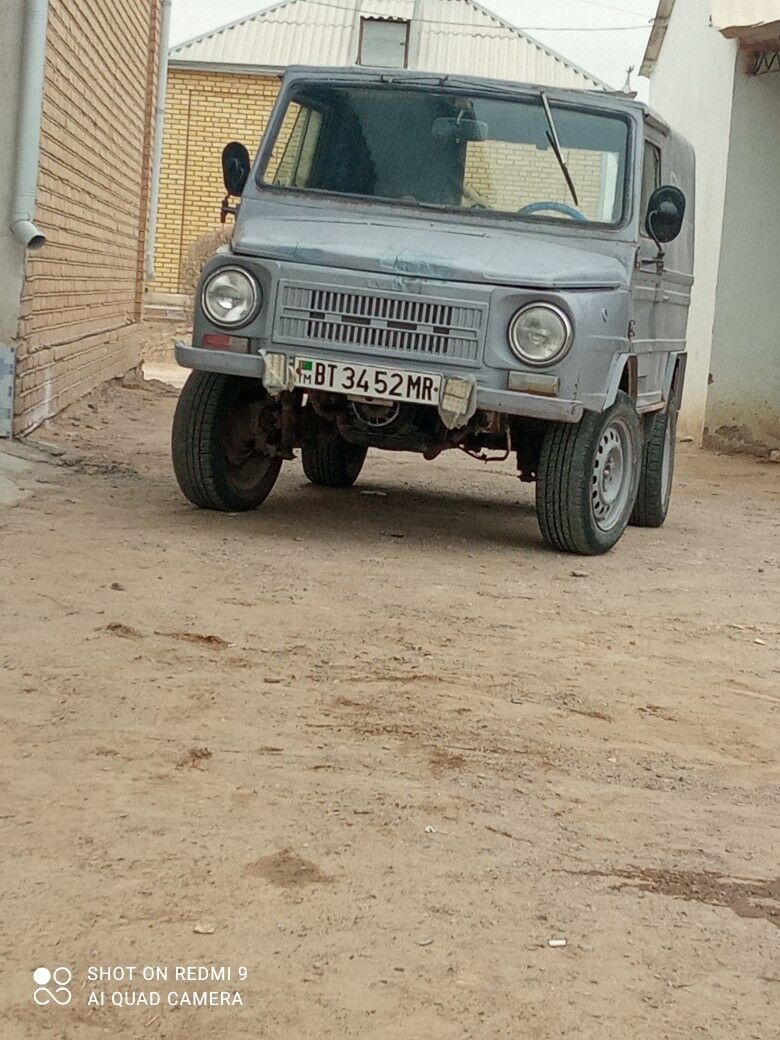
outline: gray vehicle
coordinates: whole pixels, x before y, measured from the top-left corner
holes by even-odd
[[[298,68],[288,71],[255,162],[238,142],[227,146],[222,158],[227,195],[222,212],[237,215],[231,245],[209,261],[201,276],[191,344],[176,344],[177,362],[193,370],[179,399],[172,437],[174,470],[185,497],[199,507],[232,511],[256,508],[270,493],[283,463],[300,450],[305,476],[315,484],[341,489],[356,482],[369,448],[419,452],[428,460],[453,447],[481,458],[516,456],[519,479],[536,482],[536,508],[542,535],[555,549],[584,554],[604,553],[617,542],[628,523],[655,528],[665,520],[672,482],[676,417],[685,373],[685,334],[693,265],[693,156],[691,148],[643,105],[621,96],[399,70]]]

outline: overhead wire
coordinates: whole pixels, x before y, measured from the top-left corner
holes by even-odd
[[[615,5],[610,3],[606,3],[601,0],[574,0],[574,2],[581,3],[590,6],[629,14],[635,17],[642,17],[642,12],[633,9]],[[638,0],[638,2],[644,2],[644,0]]]

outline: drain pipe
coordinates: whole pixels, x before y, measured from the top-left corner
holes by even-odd
[[[410,35],[408,61],[408,67],[414,69],[420,69],[419,61],[420,59],[422,28],[423,26],[422,18],[424,13],[424,0],[414,0],[410,26]]]
[[[34,223],[38,177],[42,114],[48,0],[27,0],[24,26],[16,143],[15,184],[12,209],[11,228],[16,238],[29,250],[39,250],[46,242],[46,237]]]
[[[168,64],[168,54],[172,0],[161,0],[157,92],[155,114],[155,125],[153,147],[149,210],[146,241],[145,274],[146,280],[152,283],[155,279],[155,260],[156,230],[159,208],[160,186]]]

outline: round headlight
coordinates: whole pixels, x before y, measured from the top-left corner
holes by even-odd
[[[509,325],[508,336],[510,345],[514,353],[524,362],[530,365],[543,366],[558,360],[567,352],[571,344],[572,334],[571,322],[564,312],[549,303],[528,304],[516,312]]]
[[[241,268],[233,267],[222,267],[215,272],[204,283],[202,291],[202,306],[207,317],[215,324],[224,326],[235,327],[246,323],[256,314],[261,302],[261,290],[254,278]]]

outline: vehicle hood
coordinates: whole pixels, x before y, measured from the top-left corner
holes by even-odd
[[[232,240],[232,252],[283,261],[406,276],[545,289],[616,288],[629,285],[634,246],[627,242],[595,239],[578,230],[567,234],[475,224],[471,227],[439,220],[398,218],[382,215],[327,213],[320,208],[266,203],[245,197]],[[581,243],[575,240],[578,234],[584,235]]]

